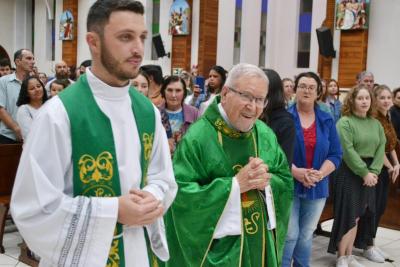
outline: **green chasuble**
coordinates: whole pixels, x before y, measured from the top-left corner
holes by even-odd
[[[121,190],[116,152],[115,150],[114,139],[110,121],[98,106],[89,87],[86,75],[82,75],[77,82],[72,85],[66,90],[62,92],[59,96],[64,105],[70,121],[72,149],[73,175],[73,188],[74,196],[115,197],[121,195]],[[155,126],[155,116],[153,106],[149,100],[134,89],[130,87],[129,94],[132,104],[132,108],[135,118],[141,145],[141,165],[142,173],[141,188],[147,184],[147,171],[152,149]],[[123,229],[121,224],[117,223],[110,249],[109,255],[106,267],[121,267],[125,266],[125,262],[123,240]],[[155,255],[148,248],[150,265],[155,266]]]
[[[280,266],[293,195],[293,180],[285,156],[277,142],[275,135],[263,122],[258,121],[249,133],[241,133],[229,127],[219,113],[217,104],[221,98],[217,97],[207,110],[204,116],[190,127],[178,146],[174,156],[174,172],[179,189],[175,200],[165,217],[170,255],[170,259],[165,266],[242,266],[246,267],[275,266]],[[268,219],[263,192],[254,190],[241,194],[242,216],[242,235],[230,236],[219,239],[213,239],[214,232],[227,203],[232,185],[232,179],[240,169],[248,163],[250,157],[260,157],[269,167],[269,172],[273,174],[270,182],[274,197],[277,225],[276,229],[269,231],[267,227]]]

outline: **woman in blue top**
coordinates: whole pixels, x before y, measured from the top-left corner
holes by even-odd
[[[329,174],[337,168],[341,160],[342,153],[340,143],[333,118],[329,113],[322,111],[317,103],[318,98],[322,92],[322,86],[319,78],[314,72],[306,72],[298,75],[295,81],[295,90],[297,102],[287,110],[294,116],[296,136],[292,169],[292,173],[295,183],[295,189],[292,210],[287,234],[282,262],[282,266],[290,266],[293,259],[293,266],[309,266],[312,243],[312,237],[329,193],[328,186],[329,182],[328,180]]]

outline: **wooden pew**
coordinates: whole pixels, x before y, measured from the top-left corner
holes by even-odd
[[[325,206],[322,213],[318,224],[316,229],[315,234],[324,236],[329,237],[331,232],[327,231],[324,231],[321,226],[321,222],[322,223],[328,220],[333,219],[334,216],[333,211],[333,204],[332,197],[329,197],[326,202]]]
[[[389,193],[387,205],[385,211],[385,212],[381,218],[380,225],[381,226],[392,229],[396,230],[400,230],[400,177],[398,177],[396,182],[395,184],[391,183],[390,182],[389,189]]]
[[[39,262],[32,254],[32,253],[26,244],[24,240],[20,245],[19,243],[20,251],[19,261],[24,263],[30,266],[34,267],[38,267],[39,263]]]
[[[0,253],[4,253],[5,251],[3,244],[3,240],[5,224],[7,217],[10,205],[10,200],[15,177],[19,162],[22,151],[22,144],[0,144]],[[31,257],[31,253],[29,249],[24,242],[20,244],[21,250],[21,254],[19,257],[20,261],[31,266],[38,266],[38,261]]]
[[[389,193],[388,200],[385,212],[381,219],[380,224],[381,226],[392,229],[396,230],[400,230],[400,176],[399,176],[394,184],[390,181],[389,189]],[[399,143],[396,148],[396,151],[399,158],[400,155],[400,148]]]
[[[12,190],[17,169],[19,162],[20,157],[22,150],[22,144],[0,144],[0,253],[4,253],[3,239],[5,223],[7,218]]]

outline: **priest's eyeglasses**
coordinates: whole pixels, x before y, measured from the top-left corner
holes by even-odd
[[[256,106],[261,107],[266,107],[267,103],[267,99],[262,97],[256,97],[248,93],[244,92],[240,92],[237,90],[231,87],[226,87],[230,90],[235,93],[240,97],[242,101],[249,103],[255,102]]]

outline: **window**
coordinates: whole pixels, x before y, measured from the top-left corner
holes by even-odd
[[[159,33],[160,23],[160,0],[153,0],[152,17],[152,36]],[[154,60],[158,60],[158,58],[156,50],[154,45],[152,45],[151,59]]]
[[[35,37],[34,39],[35,35],[35,27],[34,29],[35,21],[35,0],[32,0],[31,12],[32,16],[31,25],[32,38],[31,43],[32,51],[34,51],[34,43]]]
[[[55,61],[55,52],[56,34],[56,21],[55,17],[56,13],[56,6],[54,3],[53,8],[53,14],[52,19],[47,21],[48,26],[48,31],[50,31],[51,39],[51,61]],[[74,29],[75,38],[77,38],[77,29]],[[73,27],[75,27],[74,25]]]
[[[311,29],[312,21],[312,10],[313,0],[300,0],[299,25],[298,42],[297,65],[298,68],[309,68],[310,54]]]
[[[236,64],[240,62],[240,50],[241,42],[240,44],[241,34],[241,26],[242,6],[242,0],[236,0],[235,22],[234,42],[234,47],[233,64]]]
[[[262,0],[261,16],[260,39],[260,45],[259,62],[259,66],[265,66],[266,40],[266,32],[267,18],[268,4],[268,0]]]

